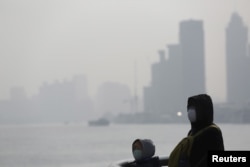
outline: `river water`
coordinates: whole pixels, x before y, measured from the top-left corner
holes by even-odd
[[[156,155],[163,156],[168,156],[177,143],[186,135],[190,127],[188,124],[164,124],[142,125],[126,125],[112,124],[106,127],[90,127],[83,123],[77,124],[57,124],[23,125],[0,125],[0,166],[3,167],[107,167],[113,162],[125,159],[132,159],[131,148],[132,142],[137,138],[145,138],[152,139],[156,147]],[[226,150],[250,150],[250,124],[218,124],[222,130]]]

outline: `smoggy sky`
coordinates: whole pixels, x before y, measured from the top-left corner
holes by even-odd
[[[88,82],[89,94],[94,95],[101,84],[107,81],[111,81],[126,84],[131,88],[131,94],[134,90],[135,63],[137,68],[137,89],[140,96],[143,92],[143,87],[150,85],[151,75],[151,64],[159,60],[158,50],[163,49],[168,53],[166,45],[179,43],[178,36],[180,21],[192,19],[204,20],[207,91],[217,101],[224,100],[226,91],[225,74],[225,29],[233,12],[236,11],[242,18],[246,26],[250,29],[250,0],[244,0],[132,0],[0,0],[0,82],[0,99],[9,99],[9,89],[14,86],[22,86],[30,97],[38,92],[40,86],[45,82],[52,83],[56,81],[71,80],[74,75],[82,74],[86,75]]]

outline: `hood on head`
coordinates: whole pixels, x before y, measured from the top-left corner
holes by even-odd
[[[192,127],[193,126],[197,128],[200,127],[204,127],[213,123],[213,105],[212,100],[210,96],[206,94],[200,94],[198,95],[192,96],[188,98],[188,102],[187,107],[188,108],[191,106],[195,107],[196,113],[196,122],[192,123]]]
[[[149,158],[153,156],[154,156],[155,152],[155,146],[152,141],[153,140],[147,139],[137,139],[133,142],[132,147],[132,151],[134,151],[134,144],[137,142],[139,142],[142,147],[141,150],[142,148],[142,157],[140,159],[136,159],[136,160],[140,160]]]

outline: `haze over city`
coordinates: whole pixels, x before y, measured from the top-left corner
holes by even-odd
[[[57,0],[43,1],[33,1],[29,0],[17,1],[5,1],[0,2],[0,20],[1,26],[0,37],[0,48],[1,66],[0,75],[1,82],[0,91],[0,99],[4,100],[10,97],[9,90],[13,87],[18,86],[23,87],[30,97],[38,93],[39,89],[45,82],[52,83],[56,81],[71,80],[75,75],[84,74],[87,78],[89,95],[94,96],[97,92],[98,87],[105,82],[110,81],[128,85],[132,94],[135,88],[135,63],[137,82],[136,86],[138,95],[142,96],[144,87],[150,84],[150,71],[151,65],[159,60],[158,50],[166,50],[167,45],[178,43],[179,25],[180,21],[194,19],[204,21],[206,70],[206,84],[207,92],[217,101],[225,101],[226,94],[225,57],[225,30],[232,13],[236,11],[242,18],[245,25],[250,28],[250,15],[249,11],[250,1],[246,0],[233,1],[223,0],[218,1],[214,0],[199,0],[155,1],[151,0],[141,1],[128,0],[124,1],[111,0],[105,1],[98,0],[84,1],[61,1]]]

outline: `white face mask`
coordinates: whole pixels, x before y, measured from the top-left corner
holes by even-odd
[[[191,122],[195,122],[196,120],[196,112],[195,108],[189,108],[188,111],[188,118],[190,121]]]

